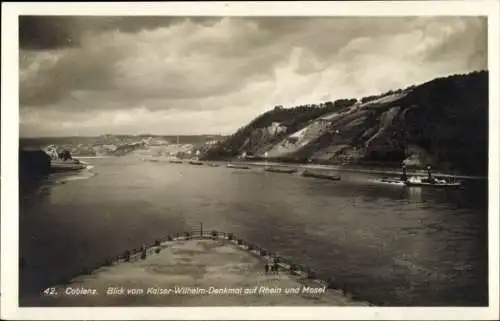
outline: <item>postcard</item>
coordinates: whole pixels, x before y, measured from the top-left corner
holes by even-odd
[[[257,2],[91,3],[4,3],[2,13],[2,272],[1,287],[2,318],[10,320],[47,319],[183,319],[188,320],[271,319],[384,319],[481,320],[498,318],[498,79],[499,1]]]

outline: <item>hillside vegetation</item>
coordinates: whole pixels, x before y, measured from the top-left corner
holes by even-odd
[[[432,164],[437,168],[472,174],[486,174],[488,156],[488,71],[481,71],[462,75],[455,75],[435,79],[422,84],[359,99],[342,99],[337,101],[286,108],[279,106],[259,116],[250,123],[204,152],[203,159],[231,159],[243,153],[259,158],[266,155],[270,159],[282,161],[355,164],[375,163],[386,164],[405,164],[418,167]]]

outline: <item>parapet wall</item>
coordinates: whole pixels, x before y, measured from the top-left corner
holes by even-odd
[[[232,233],[228,233],[216,231],[196,231],[192,232],[179,233],[154,240],[154,242],[145,244],[136,248],[125,250],[122,254],[104,261],[92,267],[83,268],[75,277],[79,277],[92,274],[94,271],[103,267],[144,260],[150,256],[161,252],[163,248],[168,247],[178,242],[193,240],[210,240],[227,242],[252,255],[260,259],[264,262],[269,262],[277,271],[287,273],[292,277],[304,279],[340,293],[344,296],[351,300],[360,301],[364,301],[349,292],[345,284],[334,279],[335,278],[326,279],[319,277],[316,271],[304,264],[296,263],[289,259],[278,255],[259,246],[244,240],[236,236]]]

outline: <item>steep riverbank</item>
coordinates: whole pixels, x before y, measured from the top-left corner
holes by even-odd
[[[206,151],[202,158],[209,160],[235,158],[242,154],[256,158],[284,162],[328,164],[405,164],[409,167],[422,167],[429,164],[444,171],[458,172],[463,174],[487,176],[488,134],[488,72],[484,71],[435,79],[423,84],[360,99],[343,99],[331,102],[287,108],[279,106],[261,115],[232,135]]]

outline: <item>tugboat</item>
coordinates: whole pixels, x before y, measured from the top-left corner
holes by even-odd
[[[192,165],[199,165],[197,166],[203,165],[203,161],[202,163],[199,159],[200,151],[198,151],[200,150],[196,151],[196,156],[190,160],[189,161],[188,163]]]
[[[431,170],[431,166],[429,164],[427,167],[427,178],[416,177],[412,177],[404,182],[406,186],[421,187],[461,187],[461,182],[457,182],[452,180],[450,181],[443,179],[438,179],[432,176]]]

